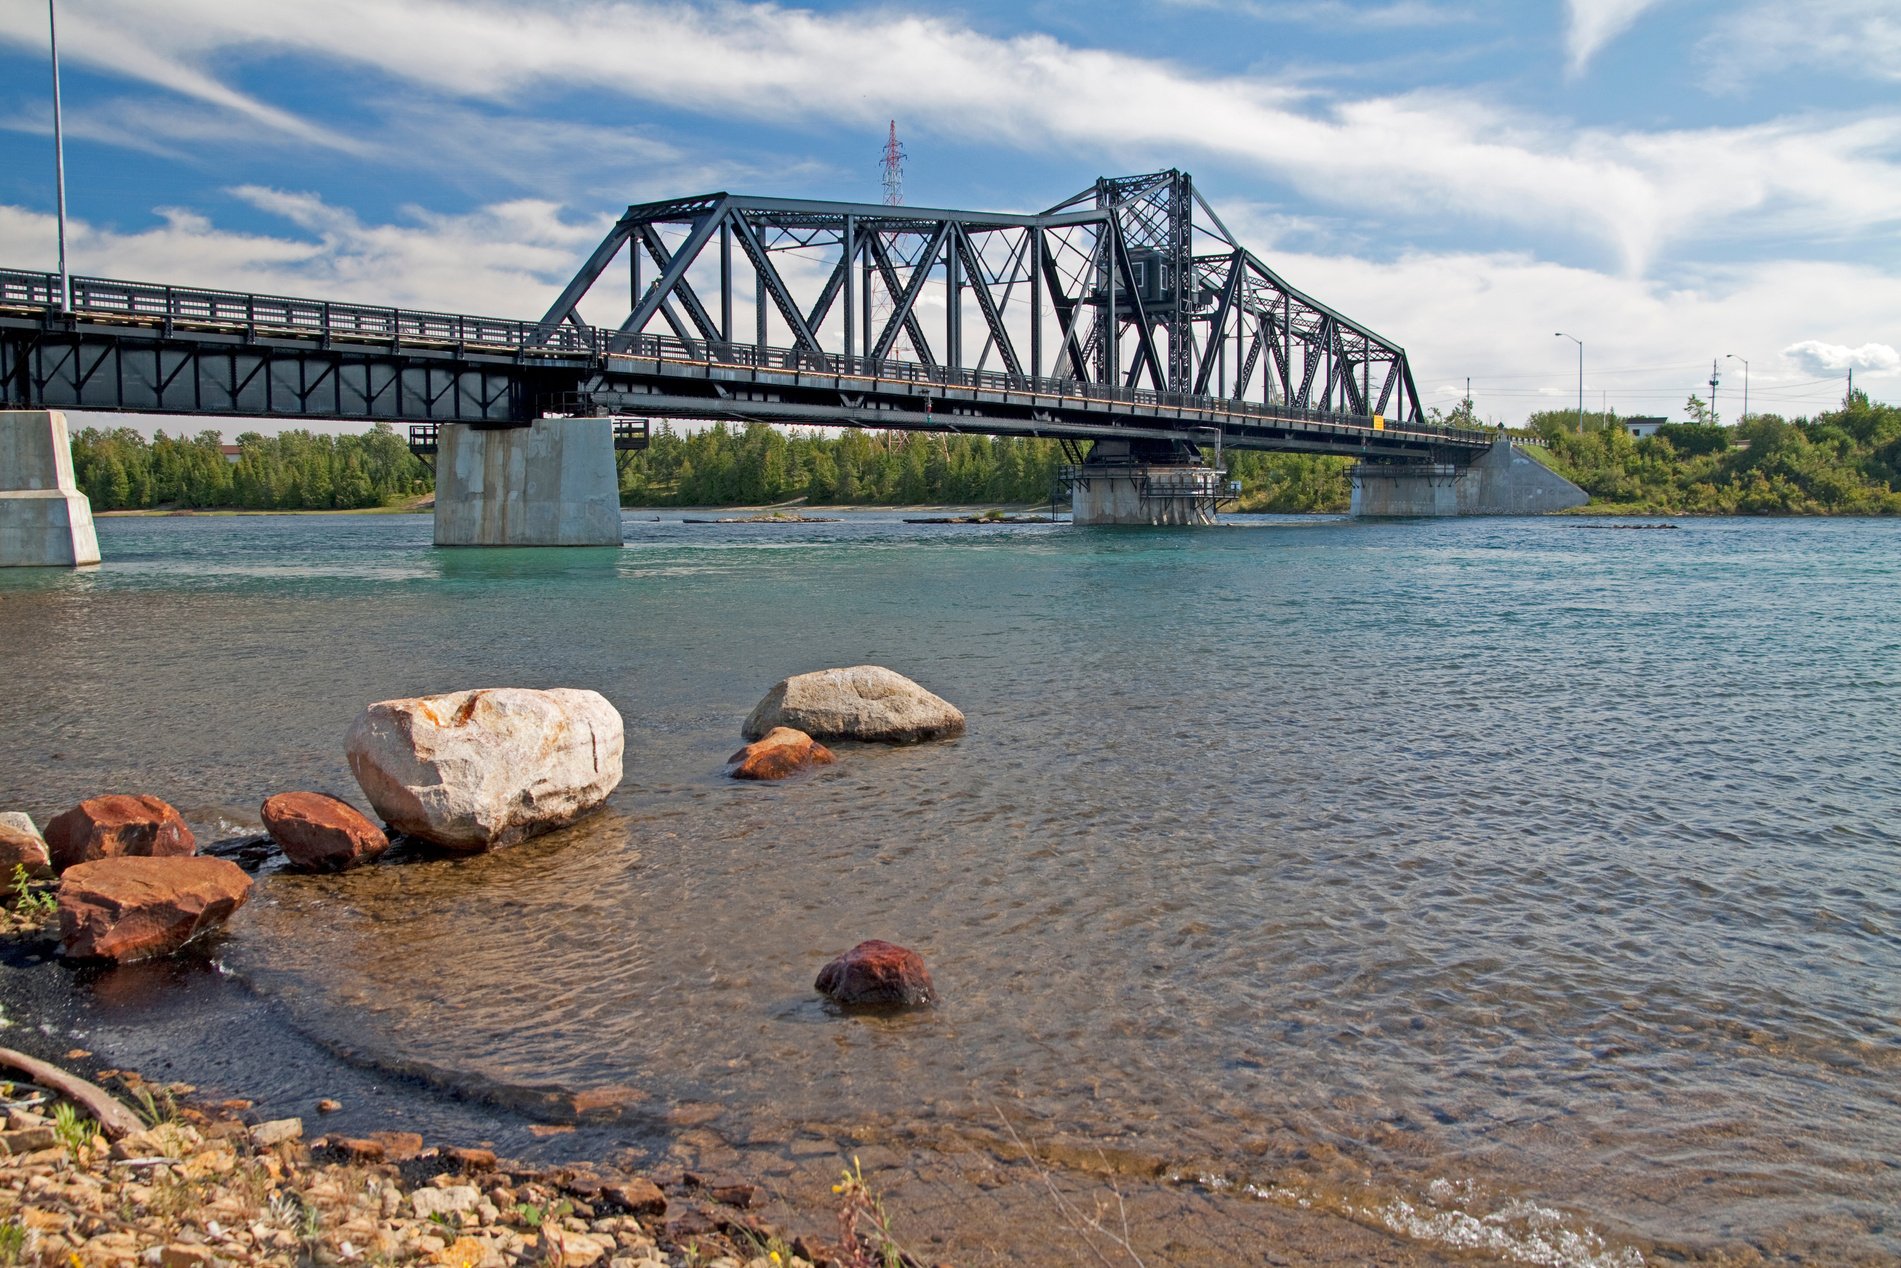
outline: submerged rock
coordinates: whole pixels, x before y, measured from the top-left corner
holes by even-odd
[[[775,727],[762,738],[747,746],[728,759],[728,773],[735,779],[771,781],[783,779],[816,765],[830,764],[836,761],[835,754],[803,732],[789,727]]]
[[[52,875],[49,850],[46,842],[28,814],[17,812],[0,812],[0,884],[10,884],[16,866],[24,867],[30,877],[41,879]]]
[[[147,795],[108,795],[87,799],[48,822],[45,835],[53,868],[60,872],[83,862],[117,857],[171,857],[195,855],[197,848],[195,836],[176,810],[161,799]]]
[[[369,706],[349,729],[345,751],[353,772],[376,812],[396,829],[451,849],[482,852],[567,825],[599,807],[623,777],[623,733],[620,715],[603,696],[590,690],[497,688],[378,702]]]
[[[388,837],[357,810],[341,800],[317,792],[300,791],[276,794],[262,803],[261,816],[267,831],[295,867],[313,871],[339,871],[376,858],[388,848]]]
[[[103,958],[121,962],[154,958],[173,953],[194,939],[217,929],[247,900],[252,883],[241,868],[221,858],[195,857],[114,857],[79,863],[64,871],[57,894],[62,954],[73,957]]]
[[[847,739],[904,743],[959,736],[965,729],[965,716],[956,707],[905,677],[880,666],[865,665],[824,670],[792,676],[775,685],[748,716],[742,732],[748,740],[758,740],[777,727],[795,728],[819,740]]]
[[[921,956],[910,949],[880,940],[866,940],[823,967],[816,980],[815,988],[840,1004],[908,1007],[931,1004],[937,998],[931,976]]]

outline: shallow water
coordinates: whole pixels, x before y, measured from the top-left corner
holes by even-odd
[[[579,685],[603,691],[627,719],[629,775],[606,814],[561,835],[476,860],[416,858],[334,878],[269,874],[220,952],[225,967],[351,1058],[548,1117],[573,1095],[630,1131],[675,1128],[688,1149],[782,1154],[806,1139],[863,1142],[924,1171],[1031,1151],[1054,1173],[1194,1194],[1198,1221],[1260,1205],[1328,1211],[1426,1252],[1470,1248],[1522,1262],[1623,1264],[1671,1256],[1871,1263],[1901,1257],[1901,836],[1901,524],[1878,521],[1683,521],[1676,531],[1620,532],[1568,519],[1377,523],[1252,518],[1207,531],[906,525],[884,513],[810,526],[688,525],[638,514],[621,550],[435,551],[420,516],[103,519],[100,571],[0,575],[0,639],[11,689],[0,741],[0,802],[45,817],[97,791],[150,790],[178,804],[206,838],[252,830],[264,795],[300,785],[354,794],[339,741],[370,699],[482,685]],[[736,786],[719,774],[750,705],[786,673],[864,661],[898,668],[966,709],[965,739],[915,748],[842,747],[840,765],[782,786]],[[825,958],[874,935],[916,946],[933,966],[943,1005],[902,1020],[835,1016],[809,989]]]

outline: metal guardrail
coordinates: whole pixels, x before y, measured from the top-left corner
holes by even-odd
[[[119,318],[189,327],[230,328],[361,340],[429,342],[522,350],[534,346],[553,352],[592,352],[591,333],[568,327],[556,330],[550,340],[536,346],[531,340],[536,324],[514,320],[83,277],[72,278],[73,316],[94,320]],[[58,304],[58,275],[0,270],[0,305],[55,310]]]
[[[842,390],[901,383],[932,412],[932,388],[1054,398],[1177,413],[1211,413],[1269,424],[1284,422],[1359,432],[1381,432],[1389,438],[1482,448],[1493,442],[1493,431],[1399,424],[1372,416],[1260,403],[1216,396],[1117,387],[1070,378],[1046,378],[810,351],[642,334],[630,337],[604,329],[563,324],[544,332],[536,322],[74,276],[72,317],[80,320],[111,321],[397,344],[409,342],[499,350],[521,355],[582,356],[611,365],[615,359],[653,361],[710,377],[723,370],[745,370],[752,375],[827,376]],[[59,277],[55,274],[0,269],[0,308],[58,311]]]

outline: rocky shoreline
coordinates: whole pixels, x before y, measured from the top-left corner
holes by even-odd
[[[96,1084],[63,1068],[94,1056],[76,1045],[54,1055],[0,1050],[0,1112],[0,1264],[204,1266],[229,1263],[435,1263],[488,1268],[528,1263],[584,1268],[916,1264],[891,1241],[883,1210],[854,1163],[836,1185],[839,1242],[787,1237],[759,1213],[765,1190],[745,1180],[687,1171],[663,1178],[582,1160],[553,1166],[499,1158],[491,1144],[430,1143],[410,1129],[308,1137],[306,1116],[263,1118],[252,1099],[197,1099],[197,1088],[121,1069],[89,1070]],[[317,872],[374,864],[391,846],[389,835],[341,799],[299,790],[266,799],[261,856],[240,867],[217,842],[205,852],[174,807],[152,795],[110,794],[87,799],[48,821],[43,837],[29,816],[11,811],[0,822],[0,862],[11,866],[11,887],[0,909],[0,971],[23,969],[39,990],[0,992],[13,1013],[21,995],[45,1004],[65,991],[70,1008],[84,989],[74,975],[200,954],[254,889],[250,873],[280,849],[289,868]],[[621,715],[594,691],[501,688],[378,702],[362,713],[344,743],[349,766],[388,831],[454,853],[495,849],[565,826],[597,809],[623,777]],[[733,757],[734,778],[779,779],[834,760],[830,751],[781,721],[800,721],[830,736],[904,743],[961,734],[964,718],[954,707],[886,669],[863,665],[782,680],[744,725],[752,746]],[[825,967],[814,987],[844,1007],[928,1006],[934,996],[928,972],[914,952],[872,939]],[[52,1018],[5,1018],[27,1038],[60,1035]],[[311,1098],[310,1114],[328,1118],[346,1107],[330,1096]],[[530,1135],[559,1134],[573,1127],[529,1125]]]
[[[252,1102],[99,1065],[92,1051],[74,1048],[50,1057],[52,1066],[87,1070],[113,1113],[93,1113],[0,1063],[0,1262],[80,1267],[150,1264],[179,1268],[233,1264],[451,1264],[469,1268],[530,1264],[588,1268],[825,1268],[885,1263],[879,1224],[861,1217],[876,1201],[841,1184],[840,1223],[850,1216],[859,1244],[848,1249],[835,1230],[791,1234],[761,1214],[765,1190],[745,1179],[693,1172],[641,1174],[592,1160],[548,1164],[505,1159],[486,1147],[427,1141],[419,1132],[379,1130],[358,1137],[320,1129],[341,1103],[320,1098],[303,1117],[262,1119]],[[53,973],[54,923],[48,914],[13,902],[0,911],[0,943],[11,956],[42,957],[40,972]],[[21,1015],[10,992],[8,1023],[21,1039],[57,1040],[58,1024]]]

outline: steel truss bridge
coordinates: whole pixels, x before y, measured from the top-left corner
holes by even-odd
[[[1114,439],[1191,456],[1210,446],[1344,454],[1374,462],[1463,464],[1492,442],[1492,434],[1428,424],[1403,349],[1294,289],[1233,238],[1183,172],[1107,179],[1037,216],[712,194],[630,207],[538,322],[74,277],[71,308],[62,308],[56,275],[0,270],[0,403],[16,407],[512,427],[549,415],[672,418],[1043,436],[1071,441]],[[611,327],[583,317],[592,314],[626,313]]]

